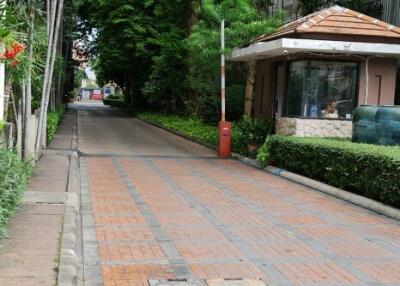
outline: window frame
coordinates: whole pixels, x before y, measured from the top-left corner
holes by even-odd
[[[324,120],[347,121],[352,121],[352,119],[340,118],[314,118],[301,116],[287,115],[288,88],[290,69],[290,65],[295,62],[307,61],[326,62],[356,63],[356,92],[354,104],[353,111],[357,108],[359,104],[360,80],[360,62],[356,60],[344,59],[332,59],[310,58],[302,58],[304,59],[299,59],[287,60],[285,66],[285,77],[284,92],[283,107],[281,117],[292,118],[304,119],[313,120]]]

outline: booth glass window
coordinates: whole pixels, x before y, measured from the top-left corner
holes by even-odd
[[[295,117],[310,118],[343,119],[351,120],[353,111],[356,106],[357,94],[358,68],[358,64],[354,62],[322,61],[317,61],[309,60],[307,61],[295,61],[290,63],[288,70],[287,89],[285,101],[285,116]]]

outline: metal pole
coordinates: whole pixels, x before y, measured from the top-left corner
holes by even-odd
[[[226,103],[225,96],[225,51],[224,53],[225,47],[225,22],[223,19],[221,22],[221,122],[225,122],[226,118],[225,114],[226,112],[225,101]]]

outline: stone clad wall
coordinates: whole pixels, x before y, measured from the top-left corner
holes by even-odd
[[[283,135],[291,135],[303,137],[331,137],[350,138],[352,135],[352,122],[343,120],[328,120],[308,119],[292,118],[282,117],[277,119],[276,124],[276,133]]]

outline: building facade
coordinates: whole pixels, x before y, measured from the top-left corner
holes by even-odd
[[[287,23],[271,35],[260,36],[247,47],[234,50],[230,60],[247,62],[255,61],[257,65],[255,84],[255,98],[253,112],[255,117],[274,118],[276,132],[280,134],[303,136],[342,137],[351,137],[353,110],[360,105],[391,105],[396,104],[397,60],[400,56],[400,29],[390,24],[342,7],[334,6]]]

